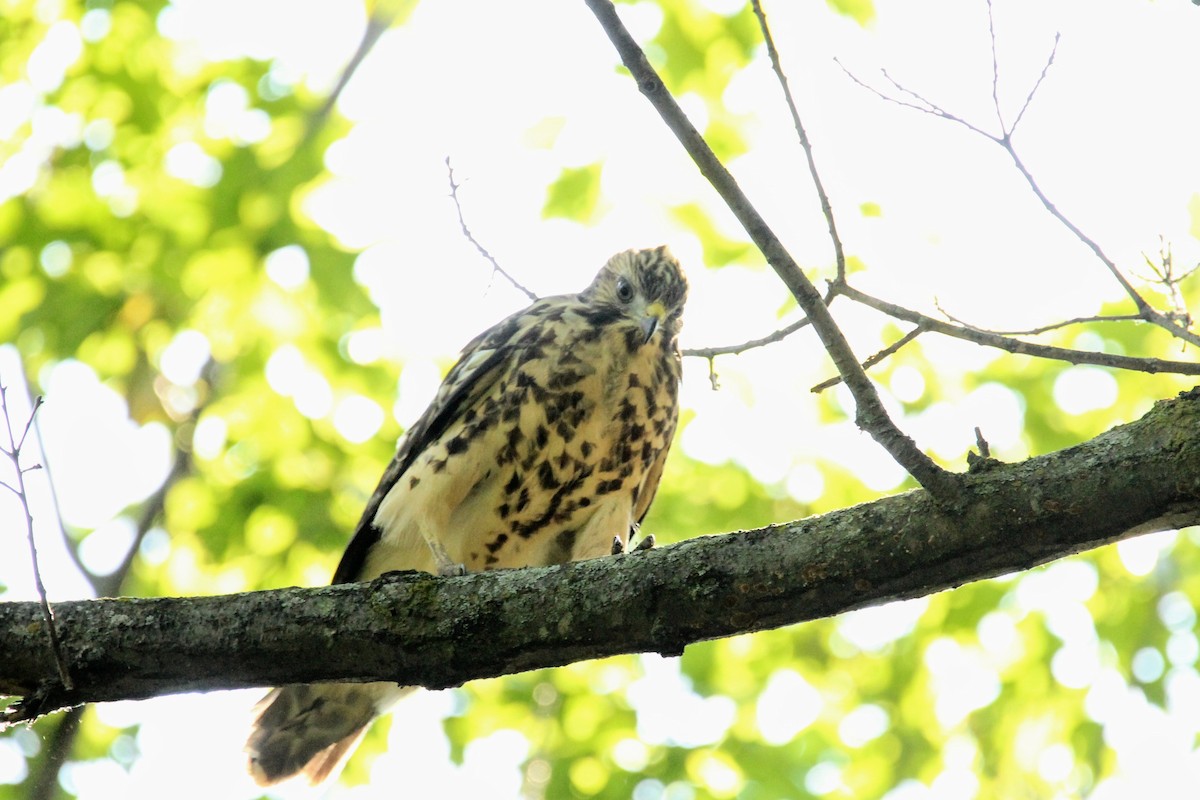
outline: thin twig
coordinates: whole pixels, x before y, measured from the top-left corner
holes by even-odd
[[[925,104],[919,104],[892,96],[867,83],[860,78],[841,62],[841,60],[835,57],[834,62],[851,81],[885,101],[904,107],[938,116],[945,116],[944,112],[939,112],[936,108],[932,108]]]
[[[999,72],[994,19],[992,0],[987,0],[988,24],[989,36],[991,47],[992,73],[992,93],[993,103],[1001,129],[1005,131],[1005,125],[999,99],[998,89],[999,79]]]
[[[398,13],[388,10],[388,3],[376,3],[367,23],[357,48],[340,75],[338,81],[312,119],[310,125],[314,131],[329,115],[352,77],[383,34],[395,21]]]
[[[1157,264],[1146,254],[1142,254],[1147,265],[1155,275],[1153,279],[1137,276],[1146,282],[1160,284],[1169,298],[1173,309],[1168,315],[1190,329],[1192,318],[1179,287],[1181,283],[1189,278],[1200,269],[1199,263],[1180,275],[1175,274],[1171,247],[1160,234],[1160,246],[1159,257],[1161,265]]]
[[[808,318],[839,373],[843,375],[855,402],[855,423],[866,431],[938,501],[954,503],[959,499],[960,478],[941,468],[896,426],[884,407],[876,389],[861,367],[846,338],[834,320],[821,296],[709,146],[684,113],[621,20],[611,0],[584,0],[599,22],[642,92],[745,229],[751,239],[795,298]]]
[[[80,723],[87,706],[78,705],[68,709],[57,718],[57,724],[45,745],[45,758],[42,762],[42,766],[32,778],[30,791],[27,800],[52,800],[60,795],[60,786],[58,779],[62,764],[68,759],[78,736]],[[44,731],[38,731],[45,736]]]
[[[1139,314],[1092,316],[1077,317],[1024,330],[995,330],[983,328],[971,324],[949,312],[935,299],[935,305],[938,309],[948,320],[967,329],[1003,336],[1032,336],[1074,325],[1097,323],[1108,323],[1138,321],[1144,321]]]
[[[92,573],[78,556],[78,545],[63,530],[65,543],[77,567],[91,585],[95,596],[104,597],[121,595],[143,541],[163,511],[166,497],[173,486],[189,474],[193,465],[190,450],[183,446],[180,437],[176,435],[174,465],[162,485],[144,502],[136,526],[135,535],[118,567],[109,575],[103,576]],[[45,749],[46,755],[32,779],[31,800],[49,800],[58,785],[58,777],[63,766],[70,757],[80,730],[80,722],[87,706],[75,706],[59,717],[57,725],[49,735],[49,742]],[[216,396],[215,390],[205,393],[206,401],[197,405],[182,426],[194,426],[210,401]],[[200,372],[201,377],[211,388],[216,380],[216,362],[210,358]],[[53,470],[48,463],[46,473],[53,496]],[[40,437],[40,426],[35,426],[35,433]]]
[[[920,335],[928,330],[925,326],[919,324],[892,344],[876,353],[862,362],[863,369],[868,369],[893,354]],[[811,387],[810,392],[819,393],[842,382],[841,376],[836,376]]]
[[[786,75],[783,71],[778,53],[764,13],[759,0],[752,0],[752,6],[760,27],[772,66],[782,90],[798,136],[799,142],[805,154],[808,166],[828,228],[834,249],[838,280],[844,280],[846,272],[846,267],[843,247],[837,228],[828,195],[819,176],[814,157],[812,146],[802,122]]]
[[[1060,211],[1043,191],[1038,183],[1009,142],[1001,143],[1014,164],[1044,208],[1063,225],[1097,257],[1133,301],[1142,318],[1152,322],[1159,315],[1123,275],[1117,265],[1103,250],[1097,242],[1086,234]],[[1200,346],[1200,337],[1193,336],[1193,343]]]
[[[998,137],[939,106],[918,93],[904,86],[882,70],[883,75],[897,91],[916,100],[914,102],[890,95],[867,84],[837,62],[853,81],[887,101],[957,123],[1002,147],[1044,208],[1090,250],[1108,270],[1137,308],[1140,318],[1165,329],[1173,335],[1193,345],[1200,346],[1200,336],[1177,322],[1172,315],[1160,312],[1148,303],[1122,273],[1116,264],[1104,251],[1097,242],[1086,234],[1060,211],[1044,192],[1013,146],[1010,129]],[[1017,119],[1019,121],[1053,62],[1059,38],[1056,34],[1054,48],[1041,74],[1031,90]]]
[[[450,158],[446,157],[445,162],[447,167],[450,190],[450,196],[454,204],[463,234],[486,260],[491,264],[493,271],[493,277],[498,274],[505,278],[511,285],[523,293],[532,301],[536,301],[538,296],[522,284],[501,266],[489,251],[475,238],[466,222],[458,195],[460,184],[456,182]]]
[[[897,90],[912,97],[925,106],[915,105],[910,106],[927,113],[956,123],[977,134],[996,142],[1000,142],[1002,138],[990,133],[961,116],[955,114],[913,90],[906,87],[890,75],[886,69],[882,69],[881,74]]]
[[[682,356],[703,358],[709,361],[710,377],[714,390],[720,387],[713,361],[714,357],[720,355],[737,354],[780,341],[798,330],[810,324],[806,317],[763,337],[738,344],[705,348],[686,349],[682,351]],[[475,247],[480,254],[493,266],[493,277],[498,274],[523,293],[532,301],[538,299],[537,295],[523,285],[500,265],[490,252],[476,239],[465,220],[457,192],[461,185],[455,181],[451,160],[447,157],[446,161],[451,194],[463,234]],[[844,261],[841,256],[841,243],[837,240],[831,213],[828,217],[839,260],[839,274],[844,274]],[[825,203],[823,190],[818,188]]]
[[[925,326],[929,331],[1019,354],[1077,364],[1084,364],[1151,373],[1200,375],[1200,363],[1128,356],[1040,345],[1005,336],[955,325],[874,297],[847,285],[843,285],[840,290],[846,297],[894,318]]]
[[[1054,62],[1061,37],[1061,32],[1056,32],[1050,54],[1038,78],[1027,95],[1011,127],[1005,131],[1005,138],[1010,139],[1019,124],[1037,92],[1045,79],[1049,70]]]
[[[0,383],[0,404],[11,449],[0,448],[13,464],[16,480],[16,487],[4,482],[0,482],[17,496],[23,509],[34,580],[47,630],[49,642],[63,687],[69,691],[74,687],[62,652],[61,643],[41,573],[34,533],[33,520],[24,478],[26,472],[41,468],[41,464],[23,468],[20,461],[21,451],[35,416],[44,401],[40,395],[36,398],[20,439],[15,439],[7,399],[7,388]]]
[[[715,357],[721,355],[739,354],[748,350],[760,347],[780,341],[810,324],[808,318],[803,318],[764,337],[747,341],[740,344],[705,348],[691,348],[682,350],[681,355],[685,357],[698,357],[704,359],[708,362],[710,386],[716,392],[720,387],[719,376],[715,367]]]
[[[718,391],[720,388],[720,383],[719,376],[715,368],[715,359],[710,356],[707,360],[709,371],[709,380],[712,391]]]
[[[720,346],[705,348],[691,348],[682,350],[682,355],[710,359],[719,355],[737,354],[780,341],[810,324],[809,318],[805,317],[782,328],[766,336],[735,345]]]

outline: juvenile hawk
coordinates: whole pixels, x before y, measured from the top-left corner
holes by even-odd
[[[369,502],[333,578],[334,583],[368,580],[392,570],[420,570],[448,575],[490,569],[554,564],[606,555],[627,545],[630,532],[644,518],[655,493],[676,425],[681,368],[677,337],[688,285],[678,263],[664,247],[626,251],[611,257],[583,293],[542,298],[469,342],[431,404],[405,436]],[[292,685],[274,689],[264,698],[246,747],[253,778],[267,786],[301,772],[314,784],[325,780],[354,746],[371,721],[413,688],[381,683]]]

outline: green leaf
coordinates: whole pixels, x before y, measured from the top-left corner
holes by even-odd
[[[593,222],[600,214],[600,182],[602,163],[598,162],[579,168],[565,168],[557,180],[548,187],[542,213],[544,218],[564,218],[586,223]]]
[[[837,12],[854,20],[860,25],[864,27],[874,19],[875,14],[873,0],[827,0],[827,5]]]

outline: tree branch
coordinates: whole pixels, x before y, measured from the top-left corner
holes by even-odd
[[[1017,152],[1012,141],[1013,132],[1021,120],[1054,62],[1060,38],[1056,33],[1053,48],[1042,71],[1027,95],[1019,112],[1011,127],[1004,128],[994,81],[993,94],[997,115],[1001,118],[1002,132],[999,136],[990,133],[962,117],[952,113],[896,80],[885,69],[880,72],[894,89],[912,100],[894,96],[873,87],[857,77],[836,59],[836,63],[851,80],[886,101],[954,122],[1000,146],[1006,153],[1042,206],[1101,262],[1133,302],[1140,318],[1165,329],[1174,336],[1193,345],[1200,346],[1200,335],[1181,324],[1171,315],[1160,312],[1147,302],[1098,243],[1070,220],[1049,198]],[[991,6],[989,1],[989,31],[993,39],[993,60],[994,56],[994,28],[991,24]]]
[[[391,7],[397,4],[384,2],[374,4],[374,8],[369,16],[361,38],[354,52],[339,76],[337,82],[309,123],[310,133],[316,130],[329,116],[345,88],[357,70],[383,34],[395,23],[400,15],[399,10]]]
[[[935,297],[935,306],[949,321],[969,331],[983,332],[1005,337],[1024,336],[1033,336],[1075,325],[1102,323],[1133,322],[1145,321],[1137,314],[1115,315],[1097,315],[1076,317],[1023,330],[992,330],[973,325],[950,312],[941,305]]]
[[[737,354],[780,341],[810,324],[808,318],[802,318],[764,337],[754,339],[735,345],[717,346],[705,348],[691,348],[682,350],[682,355],[710,359],[718,355]]]
[[[611,0],[585,0],[643,93],[707,179],[725,202],[811,321],[818,336],[855,400],[855,423],[867,432],[925,488],[938,498],[949,499],[957,494],[959,477],[942,469],[896,426],[887,413],[874,386],[864,372],[845,337],[833,319],[824,300],[709,146],[689,120],[647,60],[643,51],[622,23]]]
[[[0,447],[0,451],[11,461],[15,475],[15,486],[0,482],[6,488],[15,494],[22,508],[34,582],[39,599],[38,604],[46,637],[61,682],[69,690],[73,685],[68,663],[63,654],[63,646],[41,574],[32,514],[24,476],[26,472],[40,468],[40,464],[24,468],[21,464],[22,450],[37,413],[43,402],[42,396],[36,397],[19,441],[14,435],[7,398],[7,388],[0,382],[0,412],[3,416],[9,444],[8,448]]]
[[[526,287],[500,265],[496,258],[477,240],[471,231],[465,219],[458,195],[459,184],[455,179],[451,161],[448,156],[445,160],[447,171],[451,198],[455,207],[462,232],[467,239],[476,249],[491,265],[493,270],[492,274],[493,278],[497,274],[501,275],[515,288],[524,293],[531,302],[538,300],[538,295]]]
[[[1200,363],[1177,361],[1146,357],[1135,357],[1091,351],[1076,350],[1032,343],[1002,335],[946,322],[874,297],[843,283],[838,292],[853,300],[894,318],[914,323],[930,331],[1014,353],[1077,364],[1085,364],[1152,373],[1169,373],[1185,375],[1200,375]]]
[[[783,71],[781,63],[766,17],[759,0],[752,0],[752,7],[758,21],[773,69],[779,82],[796,131],[800,145],[806,157],[807,163],[814,186],[817,192],[823,215],[825,216],[835,255],[837,280],[844,280],[846,275],[846,266],[843,246],[837,228],[829,199],[818,172],[811,143],[802,122],[786,75]]]
[[[961,509],[953,512],[921,490],[803,520],[746,532],[702,537],[655,550],[552,567],[496,571],[446,579],[422,573],[391,574],[369,583],[196,598],[112,599],[59,603],[76,689],[64,690],[43,641],[44,626],[37,603],[0,603],[0,692],[25,696],[0,719],[20,721],[82,702],[143,698],[173,692],[331,680],[385,680],[434,687],[616,654],[653,651],[676,654],[693,642],[784,626],[896,599],[915,597],[1016,571],[1137,534],[1200,523],[1200,386],[1154,407],[1146,416],[1073,448],[964,476]]]
[[[928,330],[924,325],[918,324],[899,339],[861,362],[864,369],[868,369],[890,356]],[[813,386],[811,390],[814,393],[819,393],[840,383],[842,377],[836,376]]]

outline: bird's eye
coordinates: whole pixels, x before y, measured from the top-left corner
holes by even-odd
[[[617,278],[616,289],[616,297],[623,303],[627,303],[631,302],[634,296],[634,290],[630,282],[624,277]]]

